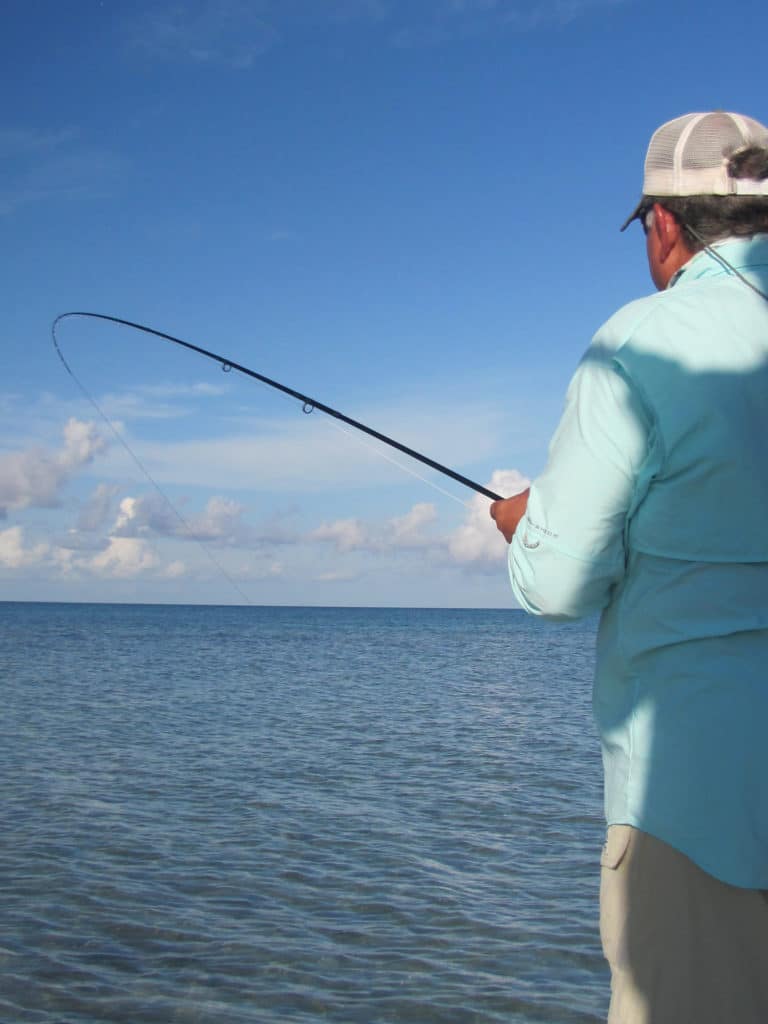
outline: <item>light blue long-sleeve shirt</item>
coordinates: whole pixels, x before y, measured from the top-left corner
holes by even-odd
[[[552,441],[546,468],[532,485],[527,511],[509,547],[509,566],[514,594],[528,612],[553,618],[575,618],[601,611],[593,705],[603,747],[607,823],[629,823],[675,846],[714,876],[741,887],[768,888],[768,385],[768,303],[705,252],[694,256],[667,290],[626,305],[597,332],[570,385],[563,417]],[[718,252],[756,285],[768,293],[768,235],[719,243]]]

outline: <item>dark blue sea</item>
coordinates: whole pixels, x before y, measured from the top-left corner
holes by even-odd
[[[600,762],[590,709],[594,625],[545,625],[516,611],[150,606],[0,603],[0,1020],[5,1024],[150,1024],[310,1024],[493,1024],[591,1022],[605,1020],[609,978],[599,946],[597,905],[602,824]]]

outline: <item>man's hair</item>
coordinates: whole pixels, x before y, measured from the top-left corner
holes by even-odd
[[[643,204],[648,206],[657,203],[674,215],[682,227],[686,244],[693,253],[722,238],[734,236],[742,237],[768,231],[768,196],[729,195],[656,196],[643,196]],[[728,162],[728,173],[730,177],[738,179],[768,180],[768,147],[750,146],[740,149]]]

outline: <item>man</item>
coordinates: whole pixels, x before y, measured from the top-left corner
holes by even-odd
[[[593,705],[603,748],[607,837],[601,860],[601,935],[612,976],[609,1024],[766,1024],[768,1020],[768,167],[768,127],[738,114],[685,114],[655,131],[646,156],[643,197],[626,224],[639,219],[645,233],[649,269],[658,293],[626,305],[599,330],[575,373],[544,472],[523,495],[492,504],[491,514],[508,541],[512,590],[527,612],[552,618],[574,618],[601,611]]]

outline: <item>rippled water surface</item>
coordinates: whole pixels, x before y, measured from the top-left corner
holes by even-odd
[[[599,754],[590,715],[593,626],[547,626],[517,612],[0,604],[0,773],[0,1021],[57,1024],[96,1022],[336,1022],[437,1024],[601,1021],[606,1014],[608,982],[597,933],[598,856],[602,839]]]

